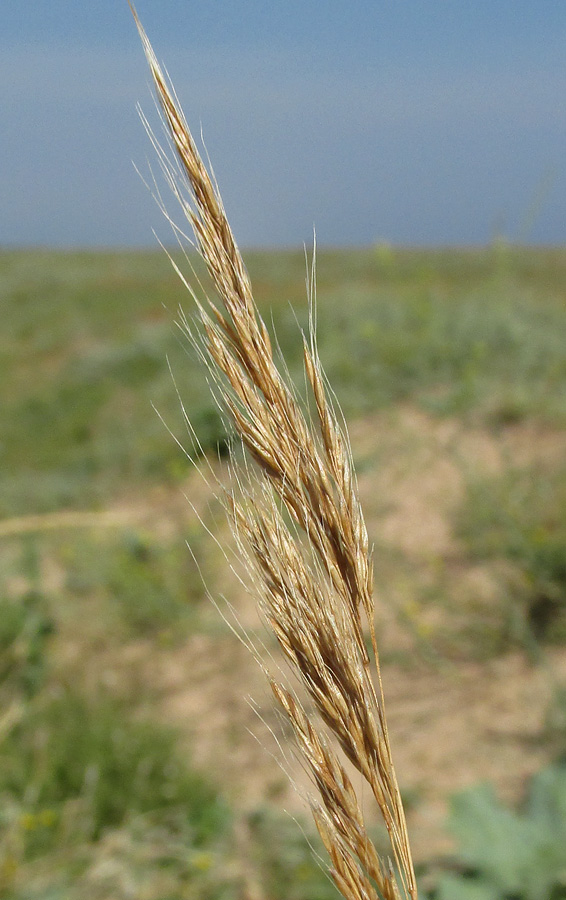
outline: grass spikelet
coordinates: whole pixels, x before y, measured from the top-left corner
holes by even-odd
[[[251,484],[244,471],[240,480],[241,495],[229,501],[235,536],[254,574],[261,606],[292,669],[306,693],[306,704],[294,690],[271,677],[272,694],[291,724],[301,755],[319,795],[311,803],[314,819],[330,857],[332,876],[345,898],[393,900],[417,895],[405,819],[391,756],[373,624],[373,566],[347,440],[339,426],[327,393],[313,333],[304,342],[305,371],[314,399],[316,425],[305,416],[291,386],[276,365],[268,333],[254,303],[250,282],[216,187],[200,157],[173,90],[166,79],[137,16],[132,7],[176,160],[172,161],[157,147],[166,176],[190,223],[221,303],[196,304],[204,329],[209,364],[222,401],[245,448],[257,466]],[[339,756],[340,750],[367,781],[389,833],[394,863],[380,858],[369,837],[355,791]],[[373,653],[367,651],[363,633],[369,628]]]

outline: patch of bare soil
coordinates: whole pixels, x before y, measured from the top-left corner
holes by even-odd
[[[402,789],[416,800],[409,812],[409,823],[412,845],[416,860],[426,860],[449,849],[451,844],[444,830],[450,794],[481,781],[490,781],[504,801],[516,801],[522,796],[527,778],[548,762],[553,750],[545,738],[547,712],[552,693],[552,683],[544,669],[530,665],[522,654],[514,653],[485,663],[464,662],[444,671],[410,671],[398,666],[385,666],[383,674],[386,702],[396,768]],[[553,671],[566,679],[566,653],[557,651],[552,656]]]
[[[383,664],[383,676],[388,719],[396,769],[404,796],[408,798],[408,818],[415,860],[427,860],[450,849],[451,843],[444,830],[449,797],[454,792],[483,780],[492,782],[500,796],[507,801],[517,800],[522,795],[526,779],[548,761],[553,750],[545,739],[545,718],[553,687],[544,668],[531,666],[522,655],[517,653],[484,663],[466,662],[439,670],[419,663]],[[165,717],[186,729],[193,760],[223,785],[237,805],[248,810],[269,801],[291,812],[303,810],[310,786],[273,706],[264,676],[248,651],[234,641],[196,635],[183,650],[162,660],[160,671]],[[566,653],[556,651],[552,656],[553,669],[566,680]],[[366,792],[365,812],[369,822],[378,818]]]

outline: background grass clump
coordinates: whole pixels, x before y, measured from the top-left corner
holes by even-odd
[[[0,752],[1,763],[0,792],[8,808],[20,802],[25,829],[29,832],[32,853],[39,829],[32,828],[33,821],[41,823],[49,817],[50,837],[56,838],[55,827],[73,804],[75,821],[72,834],[91,840],[100,838],[105,829],[120,826],[129,816],[146,815],[173,823],[176,819],[189,827],[194,845],[199,846],[216,834],[226,822],[226,810],[213,789],[200,777],[189,770],[175,749],[175,733],[152,722],[139,721],[125,714],[124,708],[107,697],[91,701],[68,689],[32,708],[4,739]]]
[[[566,638],[566,469],[560,465],[552,467],[511,468],[502,475],[476,481],[470,485],[466,500],[458,515],[459,530],[475,558],[487,560],[496,568],[507,598],[510,636],[531,646],[547,641],[563,643]]]
[[[33,696],[40,688],[44,678],[46,665],[46,643],[53,629],[53,622],[44,609],[43,597],[30,590],[19,600],[1,598],[0,603],[0,686],[0,695],[6,704],[11,694],[21,694],[25,699]]]
[[[191,769],[179,751],[176,731],[130,715],[125,705],[107,696],[88,699],[70,690],[62,690],[28,712],[4,739],[0,748],[0,896],[14,900],[45,897],[73,900],[110,896],[127,900],[135,890],[137,896],[183,900],[201,898],[238,900],[245,896],[250,877],[270,896],[291,896],[296,900],[336,900],[337,892],[311,852],[317,841],[282,815],[265,829],[259,812],[250,821],[255,872],[248,872],[231,810],[208,779]]]
[[[70,596],[97,597],[100,605],[105,605],[107,618],[121,630],[123,638],[146,637],[166,641],[181,640],[195,626],[203,606],[204,589],[203,580],[206,569],[205,552],[202,548],[203,529],[196,525],[188,534],[191,552],[180,534],[171,538],[158,540],[151,532],[138,529],[127,528],[111,536],[103,535],[88,543],[84,539],[67,543],[61,554],[66,570],[65,592]],[[200,572],[193,556],[201,547]]]

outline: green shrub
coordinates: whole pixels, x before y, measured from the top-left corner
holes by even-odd
[[[488,784],[475,787],[453,797],[449,828],[460,843],[458,860],[461,873],[442,875],[433,894],[435,900],[561,900],[566,897],[566,765],[555,764],[532,777],[527,798],[522,811],[516,812],[501,805]]]

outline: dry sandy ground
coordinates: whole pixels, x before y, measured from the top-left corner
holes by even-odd
[[[452,421],[438,421],[410,408],[355,424],[351,437],[360,473],[360,489],[371,535],[377,541],[377,617],[387,711],[397,773],[407,802],[410,832],[417,861],[442,853],[451,846],[443,828],[450,794],[480,780],[490,780],[505,800],[520,798],[526,779],[552,757],[555,748],[548,734],[547,721],[555,680],[566,681],[566,651],[549,651],[545,664],[533,665],[524,652],[516,651],[483,660],[457,651],[448,655],[429,651],[447,620],[453,630],[466,625],[469,616],[489,615],[498,587],[483,568],[466,562],[451,527],[451,514],[463,496],[467,476],[483,473],[495,474],[508,465],[558,464],[566,455],[566,435],[521,425],[493,434]],[[165,717],[183,725],[190,737],[195,761],[212,772],[237,803],[248,809],[260,802],[273,802],[293,812],[301,806],[309,785],[287,742],[287,736],[275,712],[259,665],[225,626],[193,637],[184,648],[161,654],[153,669]],[[220,569],[210,590],[227,595],[236,608],[239,621],[271,644],[258,628],[252,599],[244,593],[227,569]],[[440,567],[450,594],[440,604],[420,602],[416,586],[429,581],[432,589]],[[198,505],[203,502],[203,489],[190,481],[185,489]],[[373,815],[368,799],[367,815]]]

